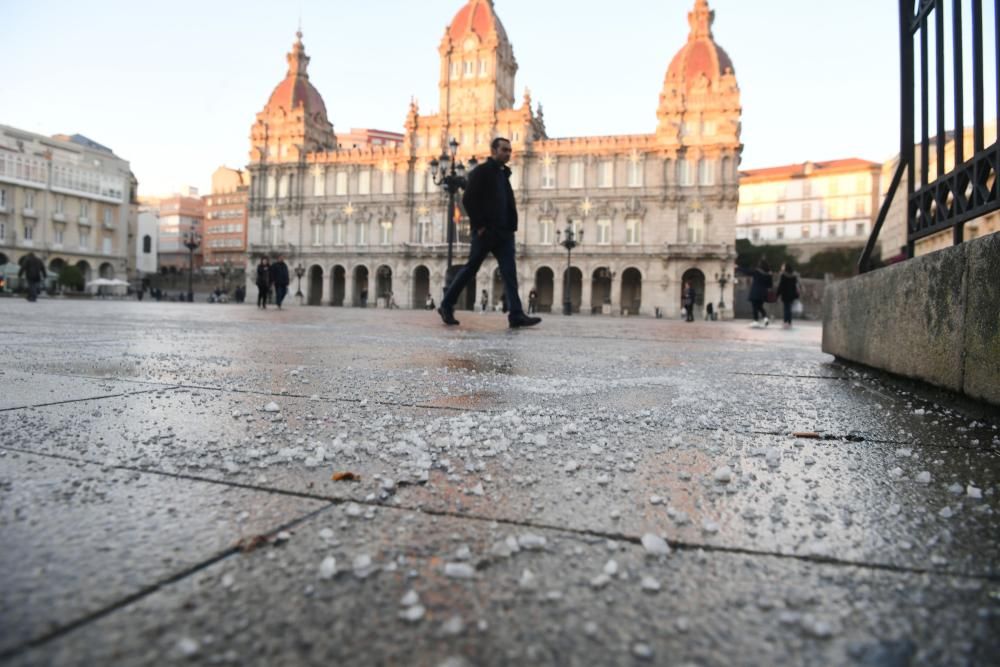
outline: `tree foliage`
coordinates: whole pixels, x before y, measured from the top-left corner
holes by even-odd
[[[59,272],[58,282],[65,287],[79,291],[83,290],[85,286],[84,276],[78,267],[71,265],[65,265]]]

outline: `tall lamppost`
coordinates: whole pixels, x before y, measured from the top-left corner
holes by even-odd
[[[563,315],[571,315],[572,311],[571,288],[572,288],[571,273],[571,256],[572,250],[582,242],[583,234],[582,228],[578,233],[574,231],[572,223],[568,223],[564,232],[557,231],[557,236],[564,236],[559,244],[568,250],[566,275],[564,281],[564,290]]]
[[[232,265],[230,259],[226,259],[220,268],[219,272],[222,278],[222,287],[223,293],[227,293],[227,284],[226,280],[228,275],[230,275],[232,269]]]
[[[189,271],[188,292],[187,299],[189,303],[193,301],[193,258],[194,252],[200,245],[201,239],[197,232],[192,227],[185,235],[183,244],[189,251]]]
[[[440,158],[432,160],[430,164],[434,184],[443,188],[448,194],[448,200],[446,213],[448,252],[445,291],[450,283],[450,275],[453,262],[453,248],[455,240],[455,228],[454,215],[456,193],[467,186],[466,171],[465,164],[456,160],[459,142],[453,137],[448,145],[451,152],[443,152]],[[474,157],[469,160],[469,170],[474,168],[479,164]]]
[[[732,276],[723,269],[721,273],[716,273],[715,277],[720,287],[719,316],[722,317],[722,312],[725,307],[724,296],[724,291],[725,287],[731,280]]]
[[[301,280],[305,272],[305,268],[300,261],[299,264],[295,267],[294,271],[297,277],[297,291],[295,295],[298,299],[301,306],[303,299],[304,296],[301,290]]]

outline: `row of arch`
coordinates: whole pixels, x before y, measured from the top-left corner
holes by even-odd
[[[85,260],[80,260],[72,264],[81,272],[85,282],[89,282],[95,278],[95,271],[91,264]],[[56,257],[49,260],[47,266],[48,272],[56,276],[67,266],[71,264],[64,259],[60,257]],[[96,277],[111,279],[115,278],[115,271],[112,263],[104,262],[97,267],[96,272]],[[10,261],[7,255],[0,253],[0,266],[7,265]],[[17,265],[23,263],[27,255],[24,255],[17,259]]]
[[[312,306],[329,305],[337,307],[366,307],[372,305],[423,308],[431,295],[437,302],[439,295],[432,285],[432,272],[426,265],[417,265],[411,272],[407,293],[398,293],[394,286],[395,271],[388,265],[380,265],[373,272],[365,265],[356,266],[349,272],[344,265],[336,265],[327,272],[322,266],[314,264],[307,269],[303,285],[307,304]],[[578,266],[559,273],[546,265],[535,270],[532,283],[521,287],[525,295],[533,289],[536,293],[536,310],[549,313],[562,307],[556,300],[568,291],[573,311],[578,312],[585,308],[590,312],[599,313],[614,301],[615,275],[608,267],[597,268],[590,273],[590,304],[584,304],[584,274]],[[637,268],[630,267],[622,270],[617,287],[620,307],[632,313],[642,312],[643,273]],[[690,269],[683,274],[682,282],[694,286],[698,305],[704,304],[706,283],[703,271]],[[471,310],[481,306],[481,295],[478,291],[482,283],[469,285],[460,297],[457,305],[460,309]],[[488,293],[489,304],[492,308],[501,302],[504,288],[499,269],[495,268],[492,274],[492,288]],[[556,291],[557,279],[562,281],[563,290]],[[462,267],[456,266],[451,271],[456,272]]]

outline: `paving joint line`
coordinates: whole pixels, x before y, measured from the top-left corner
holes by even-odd
[[[6,408],[0,408],[0,413],[48,407],[84,402],[99,401],[113,398],[142,395],[160,390],[151,389],[146,390],[111,394],[58,401]]]
[[[241,545],[237,543],[210,557],[172,574],[119,599],[27,641],[15,647],[0,652],[0,660],[16,657],[32,649],[37,648],[72,632],[77,629],[106,617],[117,611],[143,599],[156,592],[202,571],[242,551]],[[292,528],[331,508],[334,504],[328,504],[288,521],[263,535],[272,535]]]
[[[531,521],[521,521],[500,517],[492,517],[417,506],[393,505],[361,499],[346,498],[208,478],[195,475],[129,466],[114,465],[110,467],[115,469],[243,489],[329,503],[327,508],[352,503],[369,507],[440,517],[452,518],[578,535],[583,537],[622,541],[641,546],[641,537],[595,529],[583,529]],[[676,540],[666,540],[670,546],[679,551],[696,550],[759,557],[766,557],[842,567],[850,567],[898,573],[946,576],[985,581],[1000,582],[1000,573],[973,573],[882,563],[877,563],[830,557],[786,553],[730,546],[687,542]],[[104,466],[99,462],[62,455],[43,453],[0,445],[0,449],[36,456],[53,458]]]

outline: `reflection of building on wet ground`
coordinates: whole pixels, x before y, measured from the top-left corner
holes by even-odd
[[[440,44],[440,110],[426,116],[412,101],[400,141],[359,143],[353,135],[336,135],[321,95],[308,80],[309,61],[300,34],[287,57],[290,68],[251,128],[248,250],[252,261],[262,254],[286,254],[294,268],[300,262],[307,273],[302,281],[307,303],[314,305],[359,306],[366,291],[371,305],[391,294],[401,307],[422,307],[429,293],[439,295],[445,278],[447,239],[445,204],[427,169],[430,160],[441,155],[451,137],[459,141],[458,159],[485,159],[494,136],[510,138],[514,148],[512,181],[519,203],[519,278],[523,302],[534,287],[542,313],[559,307],[568,291],[574,310],[599,313],[679,314],[683,280],[691,280],[704,303],[706,284],[733,261],[740,153],[740,94],[730,57],[715,43],[711,31],[714,15],[705,0],[697,0],[688,17],[691,34],[669,65],[658,104],[656,130],[651,134],[550,139],[541,109],[526,90],[519,106],[514,82],[518,66],[504,26],[487,0],[469,0],[454,17]],[[491,260],[461,303],[469,308],[484,289],[493,303],[499,303],[502,289]],[[559,244],[560,232],[569,225],[584,235],[567,272],[567,252]],[[458,261],[467,256],[467,222],[459,223]],[[732,304],[730,284],[725,301]]]

